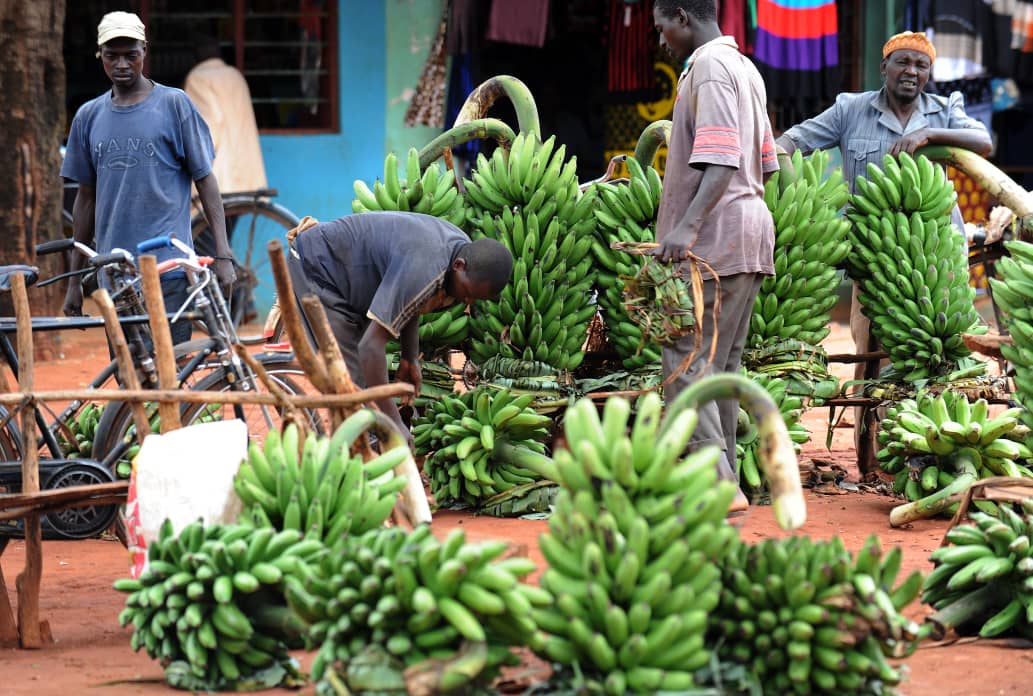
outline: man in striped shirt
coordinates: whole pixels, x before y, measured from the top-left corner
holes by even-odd
[[[707,374],[739,371],[754,302],[764,275],[773,275],[774,227],[763,198],[764,180],[778,168],[770,123],[766,111],[766,91],[757,69],[739,50],[734,40],[720,33],[714,0],[654,0],[654,21],[661,43],[678,62],[689,60],[679,82],[656,230],[656,258],[661,262],[682,263],[690,253],[706,262],[714,271],[704,273],[704,319],[698,329],[706,349],[693,356],[694,337],[690,335],[662,348],[664,379],[676,374],[664,393],[669,404],[683,388]],[[693,446],[719,445],[725,452],[718,466],[720,478],[735,480],[735,436],[739,406],[735,399],[703,405],[693,440]],[[740,513],[749,507],[745,496],[740,490],[730,512]],[[709,360],[715,313],[717,342],[713,361]]]

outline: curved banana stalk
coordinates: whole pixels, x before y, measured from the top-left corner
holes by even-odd
[[[971,177],[983,188],[998,200],[999,204],[1007,207],[1017,216],[1019,223],[1019,238],[1029,241],[1033,239],[1033,196],[997,167],[975,152],[954,146],[930,145],[915,150],[914,157],[923,154],[932,160],[953,166]]]
[[[653,165],[659,147],[668,143],[671,132],[672,122],[668,120],[658,120],[648,125],[640,135],[635,148],[634,157],[643,168]]]
[[[504,122],[498,119],[490,118],[483,118],[470,121],[457,125],[438,136],[420,150],[419,157],[420,169],[424,169],[442,156],[444,150],[473,140],[486,139],[493,139],[502,147],[508,150],[516,136],[513,130]]]
[[[755,382],[741,375],[730,373],[722,373],[705,377],[684,390],[667,407],[658,438],[676,418],[679,412],[687,408],[698,408],[700,404],[717,399],[738,399],[743,407],[756,421],[758,432],[758,455],[770,488],[773,511],[777,522],[782,529],[789,530],[799,528],[806,520],[806,505],[803,496],[797,459],[782,416],[776,404],[766,390]]]
[[[467,98],[456,119],[453,127],[484,118],[499,96],[507,96],[512,103],[517,115],[518,131],[535,135],[538,140],[542,141],[539,117],[535,100],[525,83],[515,77],[508,75],[501,75],[490,78],[474,89]]]
[[[336,452],[340,448],[350,448],[355,439],[372,428],[380,438],[382,453],[398,447],[408,448],[408,444],[393,421],[381,411],[368,408],[363,408],[351,415],[338,428],[331,439],[330,452]],[[394,468],[395,475],[405,478],[406,484],[400,493],[396,508],[400,510],[412,526],[432,522],[431,513],[418,469],[411,453]]]

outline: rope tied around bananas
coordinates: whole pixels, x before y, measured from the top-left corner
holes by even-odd
[[[682,276],[681,265],[673,266],[661,263],[649,253],[659,245],[651,242],[613,242],[610,248],[630,254],[647,257],[635,276],[620,275],[624,283],[624,307],[632,321],[642,329],[642,346],[648,341],[667,346],[692,333],[695,337],[693,349],[665,381],[662,386],[666,386],[687,369],[702,348],[702,333],[693,329],[702,324],[704,317],[703,282],[701,267],[707,271],[716,283],[721,283],[713,268],[702,259],[687,250],[688,281]],[[720,312],[720,292],[715,292],[713,319],[714,327],[708,362],[712,361],[717,345],[717,322]]]

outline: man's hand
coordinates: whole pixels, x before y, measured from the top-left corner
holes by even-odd
[[[401,358],[396,373],[396,381],[403,382],[407,382],[413,385],[415,394],[401,397],[400,401],[403,406],[408,406],[412,405],[415,395],[418,395],[422,384],[422,377],[420,363],[418,359],[410,360]]]
[[[63,312],[65,316],[74,317],[82,316],[82,306],[83,302],[82,289],[77,279],[73,279],[67,289],[63,307]]]
[[[913,155],[915,151],[919,148],[929,144],[929,138],[927,129],[920,129],[904,136],[894,143],[888,153],[895,157],[903,152]]]
[[[236,279],[236,274],[232,260],[228,258],[219,258],[214,261],[213,265],[216,277],[222,291],[225,300],[229,302],[233,286]]]
[[[673,263],[680,262],[688,258],[690,246],[696,235],[694,230],[679,228],[670,234],[654,249],[650,253],[660,261],[666,263]]]

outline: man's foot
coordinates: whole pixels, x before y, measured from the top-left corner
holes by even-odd
[[[730,505],[726,518],[740,517],[746,515],[751,507],[748,499],[741,489],[738,489]]]

